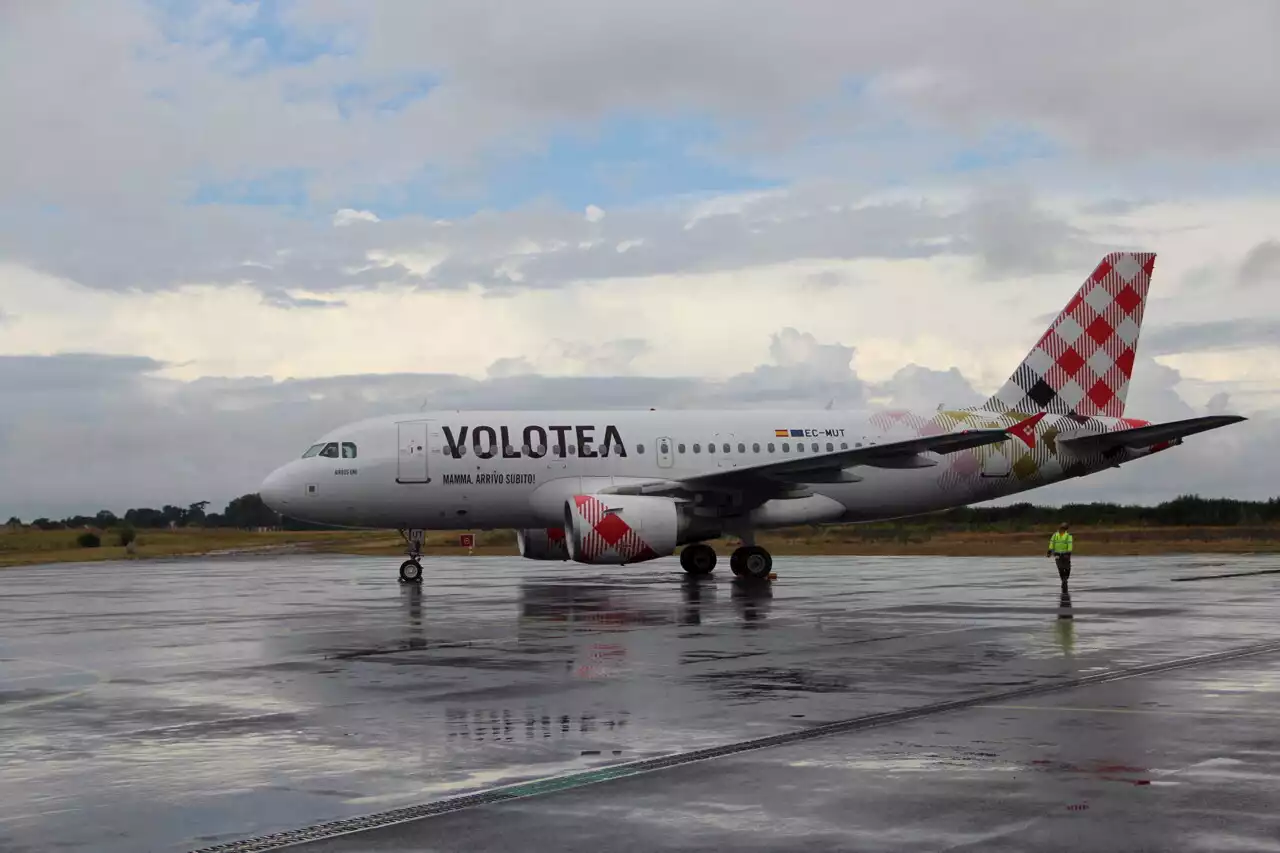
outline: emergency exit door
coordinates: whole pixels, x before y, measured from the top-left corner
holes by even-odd
[[[426,483],[430,481],[428,460],[429,446],[428,429],[430,421],[423,421],[398,422],[398,450],[397,483]]]
[[[674,449],[672,441],[669,437],[661,437],[656,440],[657,465],[661,468],[671,468],[674,463]]]

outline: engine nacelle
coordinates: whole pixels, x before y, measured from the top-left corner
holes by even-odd
[[[549,529],[521,529],[516,531],[520,556],[528,559],[545,561],[556,560],[564,561],[569,559],[565,531],[559,528]]]
[[[641,562],[672,554],[679,541],[684,523],[675,501],[661,497],[609,495],[575,495],[565,503],[566,535],[569,557],[577,562],[592,564],[623,564]]]

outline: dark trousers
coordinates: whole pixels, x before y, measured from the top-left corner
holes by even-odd
[[[1062,584],[1065,588],[1068,582],[1071,570],[1071,553],[1055,554],[1055,561]]]

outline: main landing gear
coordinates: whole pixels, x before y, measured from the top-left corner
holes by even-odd
[[[422,566],[420,562],[425,535],[425,531],[420,529],[402,529],[398,531],[409,547],[407,553],[409,558],[401,564],[399,571],[399,579],[401,583],[407,583],[418,584],[422,583]]]
[[[761,546],[752,545],[737,548],[730,557],[730,568],[736,576],[746,580],[758,581],[767,580],[772,570],[772,555]]]
[[[765,548],[754,545],[748,545],[734,550],[730,560],[730,567],[735,576],[750,581],[761,581],[767,579],[772,571],[772,556]],[[717,559],[715,552],[709,545],[699,543],[683,548],[680,554],[681,566],[686,573],[692,576],[706,576],[714,570]]]
[[[704,544],[694,544],[682,549],[680,556],[681,566],[686,573],[692,576],[704,576],[710,574],[715,568],[717,556],[713,548]]]

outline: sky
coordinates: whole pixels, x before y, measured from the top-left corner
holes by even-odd
[[[365,416],[424,408],[775,408],[963,405],[982,401],[1002,383],[1104,253],[1118,249],[1158,253],[1127,413],[1155,420],[1229,411],[1251,419],[1130,467],[1029,494],[1038,503],[1096,500],[1153,503],[1186,493],[1259,499],[1280,496],[1280,111],[1280,3],[1179,1],[972,2],[519,0],[179,2],[172,0],[0,4],[0,516],[53,516],[207,500],[221,507],[333,427]]]

